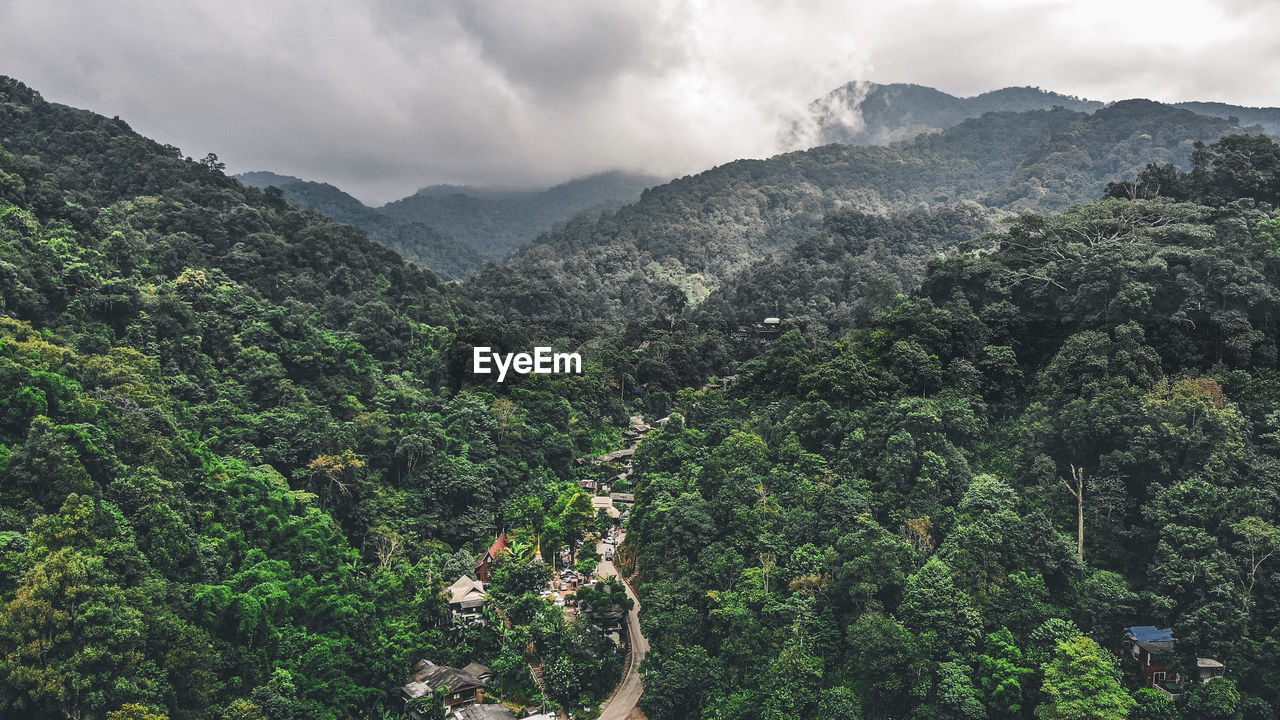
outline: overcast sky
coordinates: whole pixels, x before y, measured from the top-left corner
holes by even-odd
[[[1095,99],[1219,100],[1244,105],[1280,106],[1280,4],[1248,0],[880,1],[454,0],[0,0],[0,73],[19,78],[51,100],[125,118],[136,130],[198,157],[215,151],[233,172],[264,169],[332,183],[376,205],[434,183],[516,186],[546,185],[617,167],[676,176],[734,159],[773,155],[781,123],[816,98],[850,80],[919,83],[964,96],[1010,85],[1031,85]]]

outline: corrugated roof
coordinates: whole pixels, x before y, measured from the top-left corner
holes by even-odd
[[[515,715],[505,706],[498,704],[480,704],[457,708],[454,712],[455,720],[516,720]]]
[[[487,685],[484,681],[465,671],[450,667],[437,665],[427,660],[420,660],[415,670],[414,679],[402,688],[402,692],[407,699],[416,698],[433,691],[438,687],[443,687],[454,692],[466,687],[483,687]]]

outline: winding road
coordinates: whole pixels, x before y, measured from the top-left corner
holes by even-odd
[[[598,720],[644,720],[645,717],[637,704],[643,692],[643,680],[639,672],[639,667],[648,650],[648,643],[641,632],[638,614],[640,607],[639,599],[624,581],[626,596],[632,599],[634,606],[627,616],[628,636],[630,643],[630,650],[627,664],[620,682],[603,706]],[[613,575],[621,579],[621,575],[611,561],[602,560],[597,567],[597,574],[606,577]],[[596,546],[601,558],[605,557],[606,551],[614,547],[601,542]]]

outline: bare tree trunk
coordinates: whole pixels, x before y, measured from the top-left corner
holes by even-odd
[[[1084,476],[1083,469],[1072,465],[1071,470],[1072,483],[1062,478],[1063,484],[1077,501],[1077,532],[1078,546],[1077,551],[1079,559],[1083,562],[1084,558]]]

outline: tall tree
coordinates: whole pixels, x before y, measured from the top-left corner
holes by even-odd
[[[1123,688],[1117,659],[1089,638],[1081,636],[1072,642],[1060,643],[1053,657],[1045,666],[1042,691],[1048,699],[1036,709],[1036,716],[1042,720],[1126,720],[1130,711],[1137,703]]]

